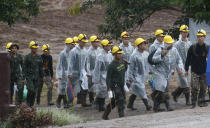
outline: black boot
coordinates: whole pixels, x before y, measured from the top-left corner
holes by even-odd
[[[98,98],[98,103],[99,107],[98,108],[99,112],[104,111],[104,100],[105,102],[104,98]]]
[[[153,109],[154,112],[160,112],[165,111],[165,109],[161,109],[160,106],[160,105],[162,98],[161,92],[162,94],[162,92],[155,90],[157,91],[155,91],[151,94],[152,98],[154,104]]]
[[[80,91],[77,95],[77,104],[81,104],[82,103],[81,98],[81,93]]]
[[[84,93],[83,93],[81,98],[82,100],[82,105],[81,103],[82,107],[90,107],[91,105],[86,103],[86,95],[88,94]]]
[[[58,95],[58,97],[56,101],[56,105],[58,109],[59,108],[61,107],[61,103],[62,95]]]
[[[175,109],[171,108],[169,101],[169,99],[166,99],[165,101],[165,105],[167,109],[167,111],[173,111]]]
[[[190,102],[190,93],[185,93],[186,104],[187,106],[191,105]]]
[[[89,102],[92,104],[90,105],[94,105],[94,93],[93,92],[89,92]]]
[[[177,99],[181,94],[184,90],[184,88],[182,88],[178,87],[174,92],[172,92],[173,99],[176,103],[177,101]]]
[[[152,107],[148,104],[148,100],[146,99],[142,99],[144,104],[145,104],[147,112],[148,111],[150,111]]]
[[[111,105],[110,104],[108,105],[107,106],[102,117],[102,119],[107,120],[109,120],[109,117],[108,116],[111,111]]]
[[[129,104],[128,102],[127,108],[131,109],[132,110],[137,110],[137,109],[133,107],[134,102],[136,98],[136,95],[132,94],[129,99]]]

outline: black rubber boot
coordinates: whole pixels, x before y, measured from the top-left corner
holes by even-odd
[[[162,96],[161,93],[163,92],[155,91],[151,94],[152,98],[154,104],[153,109],[154,112],[160,112],[165,111],[165,109],[161,109],[160,106],[161,101],[162,99],[161,100]]]
[[[105,108],[104,107],[105,99],[103,98],[98,98],[98,100],[99,110],[98,108],[99,112],[104,111]]]
[[[94,93],[93,92],[89,92],[89,101],[93,106],[94,104]]]
[[[56,101],[56,107],[59,108],[61,107],[61,103],[62,95],[58,95],[58,97]]]
[[[172,109],[169,102],[169,99],[166,99],[165,101],[165,105],[167,109],[167,111],[174,111],[173,107]]]
[[[133,107],[134,102],[136,98],[136,95],[132,94],[129,98],[129,102],[127,106],[127,108],[131,109],[132,110],[137,110],[137,109]]]
[[[109,117],[108,116],[111,111],[111,105],[110,104],[108,105],[107,106],[102,117],[102,119],[107,120],[109,120]]]
[[[87,94],[83,93],[85,94],[82,94],[81,98],[82,102],[81,106],[82,104],[82,107],[90,107],[91,105],[86,103],[86,98]]]
[[[173,99],[176,103],[177,101],[177,99],[181,94],[184,90],[184,88],[182,88],[178,87],[174,92],[172,92]]]
[[[148,104],[148,100],[146,99],[142,99],[145,106],[146,106],[146,110],[149,111],[150,111],[152,107]]]
[[[81,93],[80,91],[77,95],[77,104],[81,104],[82,103],[81,98]]]
[[[190,102],[190,93],[185,93],[186,104],[187,106],[191,105]]]

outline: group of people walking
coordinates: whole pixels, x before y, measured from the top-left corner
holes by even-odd
[[[207,106],[207,103],[203,102],[205,98],[207,86],[206,81],[206,71],[208,51],[209,47],[205,44],[206,32],[202,29],[197,32],[197,42],[191,43],[188,39],[189,29],[187,25],[182,25],[179,30],[180,34],[179,40],[176,42],[171,36],[166,34],[163,30],[159,29],[155,31],[156,38],[153,44],[149,47],[149,51],[147,51],[148,42],[142,38],[137,38],[135,41],[135,48],[130,41],[129,43],[130,35],[127,31],[121,33],[121,42],[119,46],[113,46],[112,42],[106,39],[101,40],[99,37],[94,35],[88,40],[86,34],[81,34],[73,38],[67,38],[65,41],[65,47],[59,56],[56,68],[56,77],[58,80],[58,96],[56,101],[56,105],[59,109],[61,105],[62,100],[65,108],[69,108],[73,102],[66,98],[66,88],[69,84],[72,85],[73,93],[77,98],[77,103],[84,107],[94,106],[100,111],[98,112],[104,111],[102,118],[108,121],[111,110],[117,105],[118,109],[119,117],[124,117],[124,112],[126,101],[126,91],[130,91],[131,94],[128,100],[127,108],[135,111],[134,102],[136,98],[140,96],[148,112],[153,108],[154,113],[166,110],[160,107],[161,102],[165,104],[167,111],[173,111],[173,108],[170,103],[169,89],[171,76],[176,73],[179,86],[172,94],[173,100],[177,102],[179,96],[183,93],[186,100],[186,105],[192,105],[192,109],[196,107],[196,102],[201,107]],[[37,54],[38,43],[33,41],[29,45],[31,52],[22,59],[21,55],[17,53],[18,45],[14,43],[8,43],[7,48],[11,57],[11,82],[10,86],[11,92],[10,100],[12,103],[13,89],[16,84],[18,88],[17,99],[17,104],[21,104],[23,85],[26,84],[28,89],[27,100],[27,106],[33,106],[37,96],[37,104],[40,104],[40,94],[43,84],[46,83],[48,90],[48,105],[53,105],[52,100],[53,74],[53,63],[49,44],[44,44],[42,48],[43,52],[41,56]],[[147,78],[152,75],[153,76],[152,83],[152,95],[153,107],[149,103],[145,85]],[[105,101],[106,97],[111,99],[107,106],[105,108]],[[89,97],[90,105],[86,101],[87,95]],[[87,49],[88,42],[92,45]],[[190,94],[191,96],[191,104],[190,101]]]

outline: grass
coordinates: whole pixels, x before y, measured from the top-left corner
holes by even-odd
[[[78,116],[72,113],[73,112],[69,110],[53,109],[45,109],[41,108],[43,109],[38,109],[37,111],[37,115],[40,115],[42,113],[51,113],[51,115],[54,121],[54,125],[59,126],[69,125],[75,123],[83,122],[84,120]]]

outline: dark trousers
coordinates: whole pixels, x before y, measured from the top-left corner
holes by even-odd
[[[22,103],[23,93],[23,85],[21,80],[14,80],[16,81],[11,80],[10,85],[10,101],[11,105],[13,102],[14,88],[14,83],[18,84],[17,85],[17,87],[18,91],[16,92],[15,101],[17,105],[21,104]]]
[[[35,98],[36,94],[34,91],[28,90],[27,97],[27,104],[29,107],[33,106],[35,102]]]
[[[40,77],[40,80],[38,82],[37,93],[36,97],[36,101],[39,106],[40,103],[40,99],[43,86],[44,83],[42,79]]]
[[[117,104],[118,109],[119,117],[123,117],[124,116],[124,112],[125,106],[124,107],[125,103],[125,92],[123,87],[120,87],[116,86],[116,88],[115,86],[113,90],[112,88],[112,91],[114,95],[114,96],[111,100],[111,101],[107,106],[105,111],[105,115],[108,116],[112,109],[114,109]]]

